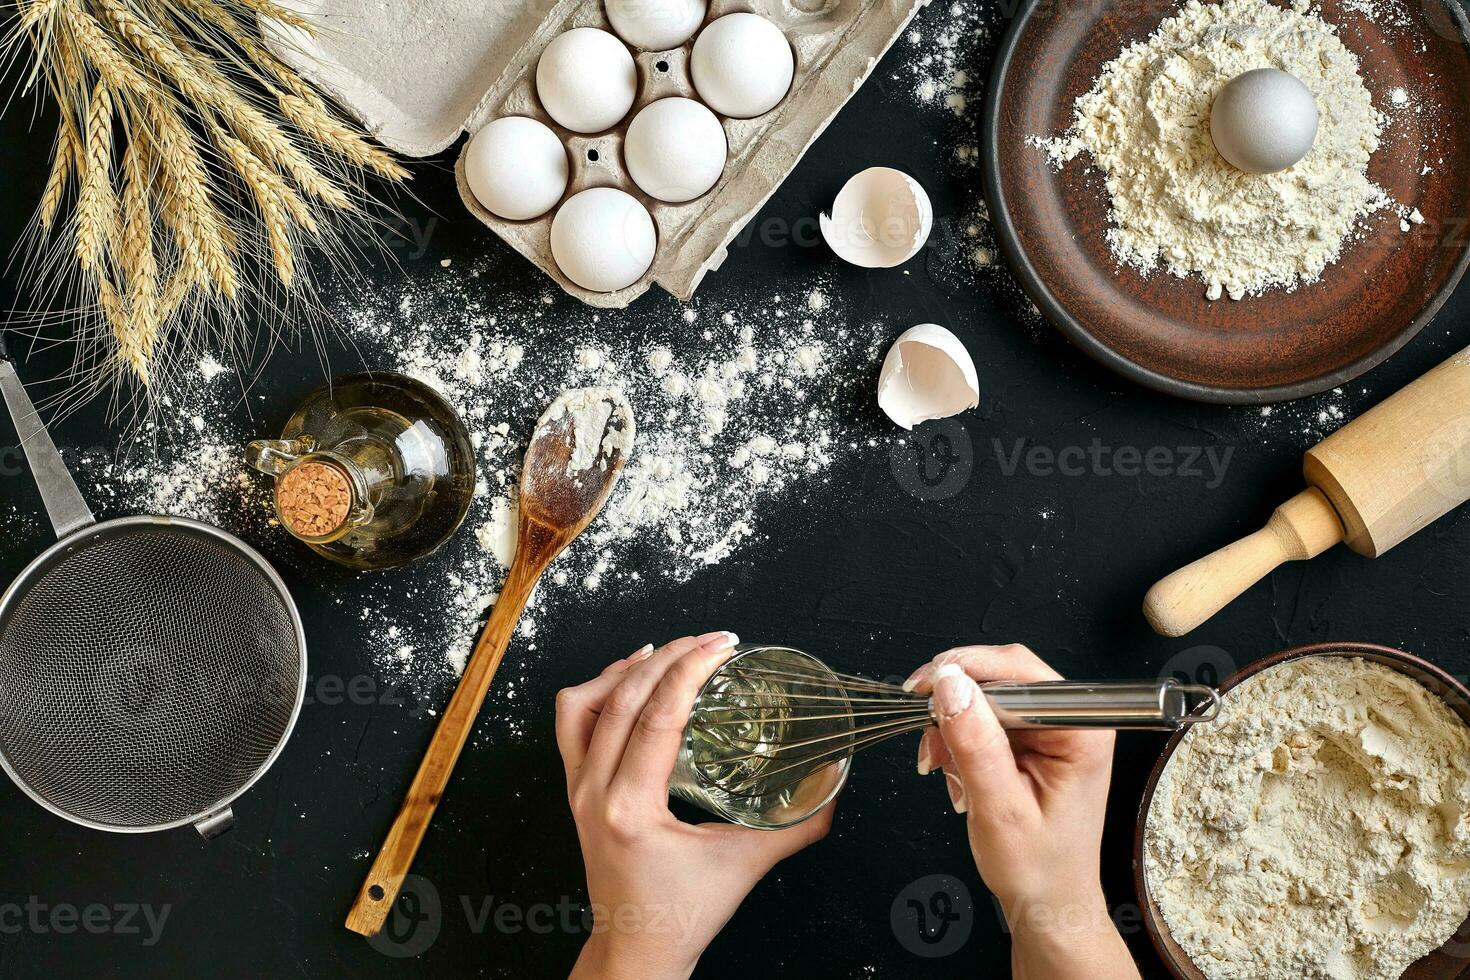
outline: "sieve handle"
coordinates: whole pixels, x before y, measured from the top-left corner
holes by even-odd
[[[234,816],[231,807],[226,807],[199,820],[192,825],[205,840],[211,840],[222,835],[232,829],[234,825]]]
[[[92,523],[95,519],[26,392],[4,345],[3,330],[0,330],[0,388],[55,533],[59,539]]]

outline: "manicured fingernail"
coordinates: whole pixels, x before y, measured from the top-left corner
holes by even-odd
[[[644,646],[628,657],[628,664],[634,664],[639,663],[651,657],[654,651],[655,647],[651,643]]]
[[[962,781],[955,775],[946,771],[945,773],[947,789],[951,799],[953,808],[957,814],[965,814],[968,809],[967,795]]]
[[[929,663],[922,666],[912,673],[902,686],[904,691],[911,692],[915,690],[917,686],[933,669],[933,664]]]
[[[927,734],[921,739],[918,752],[917,771],[920,776],[926,776],[932,773],[934,769],[933,761],[934,757],[931,740]]]
[[[941,716],[947,720],[969,709],[978,688],[958,664],[943,664],[936,670],[933,699]]]
[[[700,636],[700,650],[706,652],[716,652],[722,650],[733,650],[740,642],[737,635],[729,631],[717,631]]]

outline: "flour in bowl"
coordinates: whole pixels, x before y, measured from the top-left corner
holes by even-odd
[[[1435,695],[1408,676],[1376,663],[1349,657],[1310,657],[1286,662],[1250,677],[1227,694],[1221,720],[1189,729],[1162,773],[1145,826],[1147,887],[1177,942],[1210,980],[1392,980],[1419,958],[1447,942],[1470,913],[1470,729]]]

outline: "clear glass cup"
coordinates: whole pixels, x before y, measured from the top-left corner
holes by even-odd
[[[670,794],[716,816],[753,829],[774,830],[800,824],[830,805],[845,785],[850,771],[852,718],[838,678],[825,664],[804,652],[779,646],[743,644],[726,664],[709,679],[696,701],[670,784]],[[813,718],[809,697],[817,689],[832,697],[831,710]],[[795,721],[795,698],[806,701],[803,720]],[[761,678],[746,671],[753,665],[762,668]],[[799,743],[806,747],[794,751],[779,748]],[[767,677],[789,671],[791,679]]]

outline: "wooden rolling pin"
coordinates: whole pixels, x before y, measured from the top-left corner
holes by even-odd
[[[1150,590],[1144,602],[1144,614],[1157,633],[1178,637],[1196,628],[1284,562],[1313,558],[1340,542],[1368,557],[1378,557],[1470,498],[1470,349],[1466,349],[1321,442],[1305,455],[1304,472],[1309,489],[1277,508],[1265,528],[1168,576]]]

